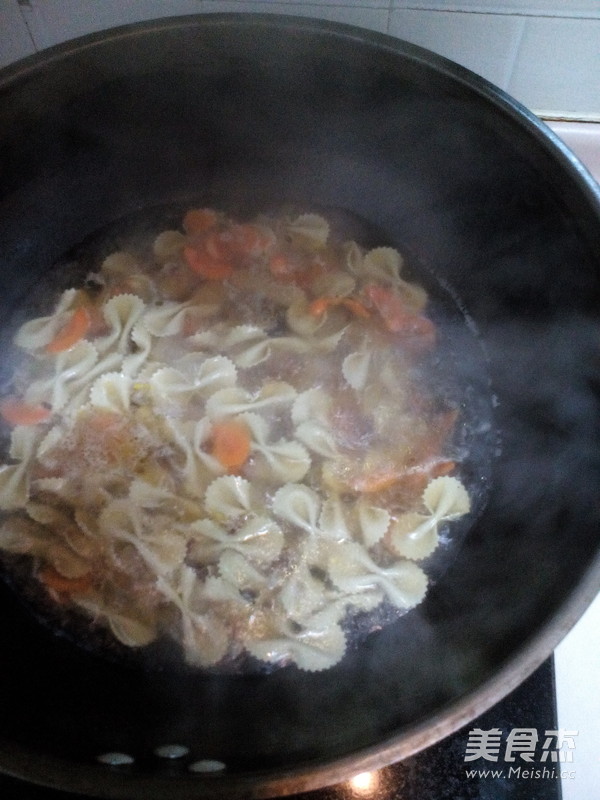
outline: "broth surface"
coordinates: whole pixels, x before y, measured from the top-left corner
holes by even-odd
[[[0,408],[7,432],[7,456],[0,472],[0,546],[58,615],[74,613],[127,647],[140,648],[165,638],[176,642],[191,667],[241,670],[252,664],[272,669],[292,663],[312,672],[335,665],[357,638],[395,620],[424,600],[429,582],[438,578],[484,496],[492,408],[481,375],[464,353],[477,350],[473,334],[448,295],[435,296],[411,278],[397,249],[354,240],[344,216],[282,213],[240,222],[215,209],[193,208],[179,216],[167,213],[173,227],[141,225],[101,233],[51,276],[62,289],[52,309],[45,286],[22,313],[14,340],[18,354]]]

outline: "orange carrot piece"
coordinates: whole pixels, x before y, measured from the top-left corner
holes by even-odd
[[[0,416],[7,422],[12,425],[35,425],[47,421],[52,414],[51,409],[43,405],[33,405],[25,403],[17,397],[6,397],[0,404]]]
[[[351,487],[355,491],[367,494],[380,492],[391,487],[400,481],[405,474],[398,470],[388,470],[361,476],[352,481]]]
[[[247,255],[256,256],[266,252],[275,241],[274,236],[256,225],[249,223],[242,223],[233,226],[232,231],[236,251],[241,255]]]
[[[331,302],[332,298],[322,297],[314,300],[310,303],[308,309],[309,313],[313,316],[322,316],[327,310],[331,306]]]
[[[48,343],[45,349],[47,353],[56,354],[68,350],[84,338],[90,329],[92,320],[89,311],[84,307],[80,307],[75,310],[70,318],[64,326],[58,331],[53,340]]]
[[[433,344],[435,337],[435,327],[433,322],[428,318],[422,315],[416,314],[407,307],[402,297],[392,290],[376,285],[369,285],[364,288],[364,292],[369,301],[374,305],[388,330],[397,333],[402,333],[422,339],[424,344]]]
[[[183,218],[182,224],[185,231],[190,234],[205,232],[217,226],[218,220],[218,215],[216,211],[208,208],[198,208],[187,211]]]
[[[442,476],[447,475],[454,470],[456,466],[456,462],[452,460],[441,460],[435,464],[431,467],[430,472],[431,477],[438,477]]]
[[[239,470],[247,460],[250,454],[251,446],[251,437],[249,429],[244,423],[234,420],[227,420],[215,424],[212,431],[211,454],[226,468],[231,472]]]
[[[324,275],[326,271],[324,266],[317,263],[313,263],[306,269],[298,270],[294,275],[294,283],[300,288],[306,290],[310,289],[313,284],[316,280]]]
[[[60,574],[54,567],[47,565],[38,572],[38,577],[48,590],[52,590],[60,594],[82,594],[89,590],[92,584],[92,576],[90,572],[76,578],[68,578]]]
[[[455,461],[440,459],[405,467],[400,467],[396,469],[383,470],[367,475],[361,475],[351,482],[351,487],[354,491],[366,494],[377,493],[396,486],[419,493],[424,490],[427,483],[431,478],[439,477],[450,473],[456,466]]]
[[[294,270],[293,266],[285,255],[278,253],[274,253],[269,260],[269,269],[274,276],[278,278],[282,277],[283,278],[290,277]]]
[[[105,298],[105,293],[100,294],[93,296],[84,289],[79,289],[74,303],[74,307],[82,307],[86,309],[90,317],[90,326],[88,332],[88,336],[93,337],[108,333],[108,326],[102,312],[102,302]]]
[[[228,261],[220,260],[216,259],[204,251],[195,247],[185,246],[183,250],[184,259],[192,271],[205,278],[211,280],[224,280],[230,277],[233,271],[232,264]]]
[[[342,298],[340,305],[346,308],[350,311],[356,316],[364,318],[369,318],[370,314],[369,310],[359,301],[355,299],[351,298]]]
[[[353,298],[339,297],[322,297],[316,299],[309,304],[309,313],[314,316],[321,316],[329,308],[333,306],[341,306],[352,312],[356,316],[364,318],[368,318],[370,314],[369,310],[359,301]]]
[[[204,238],[202,244],[205,252],[212,260],[220,262],[232,260],[236,252],[236,244],[233,235],[230,231],[214,231],[208,233]]]
[[[325,273],[325,269],[322,265],[317,263],[307,264],[300,262],[296,262],[281,252],[272,254],[269,260],[269,268],[272,275],[279,281],[285,283],[292,283],[305,290],[310,289],[315,280],[320,277]]]

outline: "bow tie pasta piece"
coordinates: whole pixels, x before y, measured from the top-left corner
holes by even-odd
[[[191,357],[187,360],[181,359],[177,366],[183,368],[164,367],[155,371],[148,381],[151,398],[154,405],[170,416],[181,416],[188,403],[193,399],[205,399],[215,392],[236,385],[237,373],[234,364],[226,357],[216,356],[207,358]]]
[[[383,538],[390,524],[391,516],[389,512],[385,509],[360,500],[357,505],[358,517],[359,525],[363,542],[367,548],[372,547]]]
[[[147,308],[143,316],[142,324],[145,328],[152,336],[159,337],[174,336],[180,334],[184,331],[188,312],[188,306],[183,304],[174,302],[167,302],[157,306]]]
[[[187,553],[187,539],[175,526],[170,530],[164,531],[165,519],[154,514],[145,514],[139,509],[134,508],[127,500],[117,500],[105,508],[99,518],[99,528],[105,540],[120,543],[126,542],[134,548],[147,568],[149,583],[152,576],[165,578],[173,574],[183,563]]]
[[[141,614],[137,617],[115,612],[103,599],[100,595],[93,595],[75,598],[76,605],[87,613],[90,617],[96,621],[104,620],[108,625],[111,631],[120,642],[129,647],[143,647],[154,641],[159,634],[158,628],[155,620],[150,617],[145,619]]]
[[[315,279],[312,288],[312,292],[318,297],[328,297],[341,298],[350,296],[354,291],[356,287],[356,279],[345,270],[337,269],[330,269]]]
[[[319,527],[325,537],[334,541],[341,541],[353,539],[353,533],[352,526],[348,523],[346,511],[344,507],[344,501],[338,496],[334,495],[327,498],[323,503],[321,513],[319,519]]]
[[[232,328],[224,326],[218,326],[213,329],[200,332],[190,338],[190,343],[201,350],[208,350],[214,352],[225,352],[239,369],[249,369],[256,367],[270,359],[273,351],[288,351],[298,353],[305,353],[309,351],[309,346],[297,337],[280,336],[275,338],[268,335],[266,331],[255,325],[239,325]]]
[[[180,254],[186,242],[186,238],[180,231],[174,230],[166,230],[156,236],[152,244],[152,249],[155,256],[160,262],[165,263],[177,258]]]
[[[325,425],[329,425],[332,402],[332,398],[321,388],[316,387],[307,390],[299,394],[294,401],[291,412],[292,420],[295,425],[299,425],[303,422],[313,420]]]
[[[48,346],[71,317],[78,297],[78,290],[70,289],[62,293],[52,315],[31,320],[21,326],[14,337],[14,341],[17,346],[29,351],[40,350]]]
[[[118,414],[125,414],[129,411],[130,405],[130,395],[132,387],[132,381],[129,377],[119,373],[106,373],[99,377],[92,386],[90,392],[90,405],[96,408],[111,412]]]
[[[91,583],[86,579],[91,575],[92,563],[88,558],[80,555],[61,539],[61,530],[55,531],[50,524],[43,524],[30,516],[6,521],[0,527],[0,539],[3,549],[16,554],[26,554],[39,560],[44,566],[40,571],[41,578],[48,574],[50,580],[47,587],[60,591],[61,582],[64,588],[69,587],[69,582],[81,592],[87,593]],[[44,514],[38,515],[44,520]]]
[[[130,338],[132,330],[143,314],[146,306],[143,300],[135,295],[129,294],[119,294],[106,301],[102,309],[103,317],[110,332],[105,336],[98,337],[93,341],[100,353],[113,349],[122,354],[128,353],[130,346]]]
[[[171,513],[179,518],[180,515],[186,516],[192,510],[197,515],[200,511],[200,506],[187,498],[182,497],[174,491],[173,487],[167,488],[163,486],[153,484],[140,478],[135,478],[130,485],[128,497],[134,507],[146,510],[160,510]]]
[[[241,593],[256,595],[269,590],[269,579],[258,570],[243,554],[233,550],[225,550],[220,556],[218,564],[218,570],[220,578]]]
[[[229,649],[231,641],[230,634],[227,624],[216,612],[210,610],[203,614],[182,614],[182,641],[185,659],[190,666],[205,667],[210,667],[222,661]]]
[[[158,584],[159,589],[180,611],[181,639],[186,662],[192,666],[207,667],[214,665],[224,658],[230,646],[230,633],[226,622],[213,610],[201,610],[202,599],[201,586],[194,569],[184,565],[177,573],[177,578],[171,583],[159,577]]]
[[[304,295],[295,298],[293,303],[288,307],[286,315],[286,321],[288,326],[292,331],[300,336],[307,337],[313,336],[324,326],[326,319],[326,315],[316,315],[310,313],[310,303]]]
[[[250,325],[237,326],[232,329],[223,328],[222,331],[204,331],[192,337],[194,346],[203,347],[217,351],[226,352],[236,365],[242,368],[248,368],[256,366],[267,360],[270,355],[270,346],[266,332],[259,327]]]
[[[322,535],[333,540],[341,541],[353,539],[358,541],[362,541],[367,548],[372,547],[384,537],[390,525],[391,515],[387,509],[373,505],[366,500],[362,498],[356,502],[342,499],[339,495],[332,495],[323,502],[319,525]]]
[[[183,464],[177,468],[180,477],[182,490],[193,498],[202,497],[207,487],[216,476],[223,475],[225,470],[218,460],[208,452],[208,443],[210,439],[212,428],[212,422],[207,418],[203,418],[198,421],[177,419],[173,417],[164,417],[165,428],[170,432],[171,441],[180,458],[174,460],[178,463],[183,458]]]
[[[309,246],[318,250],[324,248],[327,243],[330,232],[330,226],[327,220],[321,216],[316,214],[308,213],[297,217],[284,224],[286,234],[292,241],[302,246]]]
[[[345,358],[342,364],[342,373],[345,380],[353,389],[358,390],[364,389],[367,382],[370,367],[372,359],[372,354],[367,351],[359,351],[350,354]]]
[[[89,562],[98,556],[101,546],[97,539],[84,531],[68,517],[65,513],[54,507],[43,503],[29,502],[26,507],[26,512],[31,519],[48,529],[54,532],[58,539],[62,537],[70,550],[78,557]],[[69,574],[61,570],[62,574],[76,578],[75,574]],[[92,566],[87,563],[87,572]]]
[[[100,357],[96,347],[87,341],[82,341],[69,350],[64,352],[53,358],[53,363],[49,362],[43,363],[43,371],[38,379],[31,382],[25,393],[25,399],[27,403],[48,403],[54,412],[63,410],[68,403],[82,394],[87,394],[92,380],[102,374],[106,367],[107,363],[104,359],[99,363]],[[118,355],[108,361],[111,369],[120,364],[121,359]]]
[[[302,625],[312,616],[331,600],[335,593],[328,588],[325,583],[318,575],[318,571],[309,567],[305,562],[300,562],[292,572],[289,577],[283,584],[277,596],[277,600],[281,606],[284,618]]]
[[[38,443],[43,437],[43,433],[29,426],[19,426],[12,431],[9,453],[10,458],[19,463],[0,466],[0,509],[11,510],[23,507],[29,498],[29,489],[31,478],[29,471],[29,466],[34,457]]]
[[[143,315],[142,324],[151,335],[159,338],[171,336],[192,337],[206,323],[207,319],[217,314],[223,305],[224,297],[223,293],[198,289],[189,301],[183,303],[167,301],[157,305],[147,307]]]
[[[44,531],[33,520],[21,516],[14,518],[8,518],[3,520],[0,524],[0,546],[2,550],[12,554],[25,555],[34,554],[36,547],[36,540],[44,538]]]
[[[227,604],[227,609],[223,610],[236,618],[239,616],[244,616],[248,611],[249,601],[245,599],[241,592],[230,582],[224,580],[220,577],[210,576],[202,583],[202,595],[209,603],[218,604]]]
[[[281,622],[278,636],[250,643],[247,646],[250,653],[260,660],[275,664],[295,663],[300,669],[311,672],[316,672],[331,668],[341,660],[346,650],[346,637],[338,621],[338,613],[335,607],[317,613],[306,621],[306,625],[297,630],[295,626],[285,621]]]
[[[128,617],[122,614],[111,614],[107,617],[111,630],[118,640],[127,646],[132,647],[142,647],[148,645],[157,638],[158,633],[157,626],[145,621]]]
[[[206,510],[215,521],[224,522],[229,519],[235,519],[250,512],[253,504],[251,495],[252,489],[250,481],[238,476],[223,476],[213,480],[207,489],[204,498],[204,503]]]
[[[121,369],[122,372],[132,377],[138,374],[146,363],[150,354],[152,347],[152,337],[142,324],[139,323],[133,326],[130,336],[132,353],[123,357]]]
[[[449,476],[443,476],[430,481],[423,494],[423,503],[437,520],[448,520],[455,519],[469,512],[471,506],[469,496],[465,488],[458,478]]]
[[[319,530],[318,526],[321,504],[320,496],[309,487],[298,483],[289,483],[277,490],[272,500],[271,506],[275,515],[310,534],[318,534]]]
[[[437,547],[439,540],[437,518],[413,512],[409,512],[401,515],[393,521],[386,537],[386,542],[389,548],[397,555],[414,560],[420,560],[430,555]]]
[[[350,274],[354,276],[359,276],[362,270],[364,257],[364,250],[355,241],[344,241],[341,247],[341,256],[343,265]]]
[[[284,546],[284,536],[279,527],[271,518],[252,515],[239,526],[235,526],[233,532],[210,519],[197,520],[189,526],[191,538],[188,554],[189,562],[200,566],[218,561],[219,556],[226,550],[234,550],[256,565],[268,565],[278,558]]]
[[[362,277],[366,277],[370,280],[379,280],[394,285],[398,283],[400,279],[400,275],[403,265],[403,259],[400,253],[392,247],[378,247],[368,251],[364,256],[361,265]]]
[[[291,414],[292,420],[295,426],[295,437],[310,450],[327,458],[335,458],[339,452],[334,432],[331,425],[332,405],[332,398],[322,388],[312,388],[298,395],[292,407]]]
[[[257,393],[252,393],[239,387],[235,387],[219,390],[210,397],[206,404],[206,412],[209,417],[214,419],[241,414],[245,412],[263,409],[283,404],[290,404],[296,396],[296,391],[292,385],[282,381],[271,381],[264,384]]]
[[[434,551],[439,541],[438,528],[440,522],[458,519],[470,511],[470,498],[463,484],[456,477],[442,476],[429,482],[423,494],[423,505],[431,512],[429,516],[414,511],[399,516],[391,526],[386,540],[391,550],[397,554],[415,560],[423,559]]]
[[[273,482],[295,482],[303,479],[311,466],[311,459],[306,449],[299,442],[282,438],[275,442],[269,442],[270,435],[269,424],[263,417],[254,413],[244,413],[238,418],[246,424],[252,435],[251,451],[257,455],[251,469],[252,477]]]
[[[361,546],[351,542],[341,543],[336,553],[330,551],[330,557],[327,564],[327,571],[334,585],[341,591],[349,595],[355,595],[365,591],[370,592],[377,586],[385,595],[388,601],[401,610],[406,610],[415,606],[423,599],[427,588],[427,578],[423,570],[411,561],[399,561],[390,567],[381,567],[372,560]]]
[[[203,354],[197,353],[191,353],[177,360],[175,365],[178,371],[184,375],[189,380],[195,391],[203,397],[207,397],[211,394],[220,389],[235,386],[237,379],[237,369],[231,360],[224,356],[218,356],[207,357]]]

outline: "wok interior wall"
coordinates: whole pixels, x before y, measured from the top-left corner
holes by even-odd
[[[600,7],[596,0],[414,0],[171,0],[141,0],[125,3],[120,0],[0,0],[0,66],[74,37],[122,24],[169,15],[215,12],[248,11],[283,13],[310,16],[344,22],[387,33],[428,48],[469,68],[491,81],[542,116],[586,120],[600,120],[600,84],[596,78],[600,71]]]
[[[55,60],[39,83],[24,74],[22,95],[6,93],[0,114],[0,137],[8,155],[0,200],[0,241],[5,258],[2,316],[51,261],[105,221],[146,203],[171,201],[204,185],[208,197],[238,209],[249,203],[273,204],[283,196],[345,207],[379,224],[393,242],[406,244],[456,287],[486,341],[502,444],[484,517],[475,523],[461,554],[418,611],[370,640],[328,675],[282,670],[267,682],[254,675],[242,681],[197,678],[111,668],[59,639],[41,633],[7,595],[0,604],[0,632],[3,642],[21,641],[2,661],[0,736],[34,749],[52,747],[58,757],[68,752],[84,760],[103,750],[137,748],[153,741],[179,741],[184,734],[202,753],[227,761],[233,770],[326,760],[382,740],[476,688],[544,625],[581,578],[597,545],[600,430],[588,422],[599,417],[594,389],[599,383],[595,329],[599,304],[597,220],[569,174],[557,170],[543,145],[536,149],[510,114],[498,121],[493,102],[479,104],[463,85],[396,59],[351,39],[330,43],[324,36],[306,56],[302,35],[288,29],[286,52],[277,47],[279,30],[258,41],[249,30],[224,52],[218,26],[199,45],[193,33],[166,33],[156,51],[129,40],[127,62],[114,41],[101,56],[89,48],[67,67]],[[34,678],[39,663],[44,663],[44,682]],[[115,734],[114,719],[126,721]],[[263,70],[266,51],[271,69]]]

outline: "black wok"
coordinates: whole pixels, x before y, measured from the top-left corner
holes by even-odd
[[[305,209],[335,208],[371,227],[426,268],[460,301],[473,345],[465,345],[466,376],[493,408],[493,444],[472,468],[471,480],[481,482],[481,500],[462,546],[419,608],[362,642],[331,670],[310,675],[291,666],[268,675],[208,675],[101,656],[42,626],[8,586],[2,588],[0,603],[0,767],[6,772],[52,786],[109,797],[266,797],[318,787],[402,758],[449,734],[496,702],[545,659],[595,595],[599,585],[600,385],[600,201],[598,189],[578,162],[538,119],[489,84],[450,62],[395,39],[335,24],[269,16],[213,15],[136,25],[66,44],[26,60],[0,74],[0,313],[6,321],[59,258],[95,231],[144,209],[196,200],[242,215],[288,202]],[[154,756],[156,746],[179,743],[191,751],[176,767]],[[132,755],[135,763],[118,769],[97,763],[97,756],[110,750]],[[219,760],[227,768],[211,775],[189,773],[186,765],[200,759]]]

